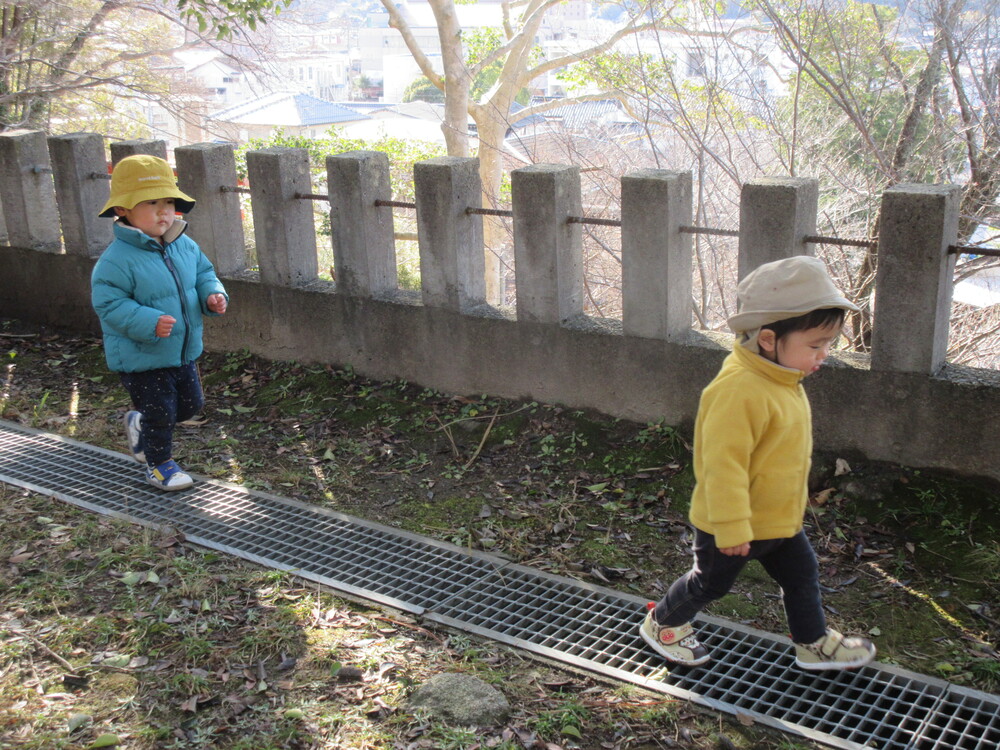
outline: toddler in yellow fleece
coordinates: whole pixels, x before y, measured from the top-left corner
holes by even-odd
[[[848,638],[827,627],[820,594],[817,559],[803,529],[812,446],[810,407],[801,380],[819,369],[841,333],[846,311],[859,309],[840,293],[817,258],[797,256],[759,266],[738,285],[738,313],[728,320],[738,339],[715,378],[702,393],[695,425],[694,444],[695,485],[689,519],[696,529],[693,568],[674,583],[660,602],[650,606],[639,633],[651,647],[672,663],[693,667],[709,660],[711,655],[697,639],[691,621],[705,606],[727,594],[746,563],[756,559],[779,585],[799,667],[808,670],[850,669],[872,661],[876,648],[865,638]]]

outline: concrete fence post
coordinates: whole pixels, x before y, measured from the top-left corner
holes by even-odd
[[[235,187],[237,183],[235,152],[232,144],[200,143],[175,149],[179,188],[197,201],[196,206],[185,218],[189,222],[191,234],[211,261],[220,275],[230,276],[244,271],[248,265],[239,194],[231,191],[223,191],[223,187]]]
[[[621,220],[623,324],[624,334],[649,338],[674,339],[683,337],[691,330],[692,259],[692,236],[680,231],[680,227],[692,224],[692,181],[690,172],[678,172],[663,170],[643,170],[621,177],[622,216]]]
[[[94,257],[99,256],[113,239],[112,220],[98,216],[110,193],[110,184],[107,178],[107,159],[103,136],[93,133],[77,133],[49,137],[48,146],[53,168],[54,183],[66,253]]]
[[[459,311],[484,303],[486,291],[482,216],[468,213],[466,208],[482,206],[482,192],[478,158],[441,157],[416,163],[414,169],[422,295],[424,304]]]
[[[815,235],[818,206],[818,181],[811,178],[763,178],[743,184],[741,194],[738,257],[738,274],[740,279],[762,264],[796,255],[814,255],[813,245],[804,241],[805,236]]]
[[[9,244],[9,239],[6,227],[6,221],[4,216],[4,212],[2,200],[2,195],[0,195],[0,245],[5,245]]]
[[[110,146],[111,161],[113,165],[127,157],[141,154],[154,156],[167,160],[167,149],[165,140],[151,140],[111,141]]]
[[[560,323],[583,314],[583,299],[582,226],[568,221],[570,216],[581,216],[582,206],[579,167],[573,166],[539,164],[512,170],[512,193],[517,317],[520,322]]]
[[[11,246],[57,253],[62,252],[57,216],[57,206],[50,159],[45,134],[41,131],[14,130],[0,133],[0,198],[2,202],[9,242]]]
[[[276,147],[247,153],[248,176],[251,190],[252,211],[261,281],[268,284],[283,286],[295,286],[314,281],[317,277],[317,246],[312,201],[295,196],[312,192],[308,151],[302,148]]]
[[[396,292],[398,287],[392,209],[376,206],[375,200],[390,200],[392,196],[388,157],[385,153],[372,151],[354,151],[326,157],[330,204],[332,242],[337,289],[350,296],[382,296]]]
[[[935,374],[946,361],[955,263],[958,256],[948,253],[948,247],[956,242],[958,225],[961,188],[955,185],[900,184],[887,189],[882,198],[872,340],[871,369],[927,374]]]

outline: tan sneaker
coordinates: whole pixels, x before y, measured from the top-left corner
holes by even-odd
[[[868,639],[857,637],[845,637],[835,630],[827,629],[826,635],[812,644],[795,644],[796,656],[796,665],[803,669],[812,671],[825,670],[842,670],[860,667],[872,661],[876,653],[875,647]]]
[[[686,666],[695,666],[705,663],[711,658],[709,652],[696,640],[691,622],[672,628],[663,626],[657,623],[654,616],[655,603],[649,606],[647,615],[640,627],[640,635],[646,643],[666,659],[675,664]]]

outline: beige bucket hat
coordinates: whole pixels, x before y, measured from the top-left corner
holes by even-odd
[[[738,334],[746,334],[755,331],[765,325],[825,308],[839,308],[851,311],[859,311],[858,307],[842,295],[828,274],[822,261],[812,256],[794,256],[762,265],[746,276],[738,285],[738,313],[728,319],[728,326]]]
[[[114,207],[119,206],[130,210],[143,201],[173,198],[177,212],[186,213],[194,207],[195,200],[178,189],[172,169],[166,161],[158,157],[147,155],[133,155],[123,159],[116,164],[112,173],[110,196],[99,216],[104,217],[111,217],[115,216]]]

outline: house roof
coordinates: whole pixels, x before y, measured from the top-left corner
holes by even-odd
[[[546,121],[544,115],[538,114],[519,117],[519,113],[527,108],[515,101],[511,104],[508,120],[509,128],[524,128],[530,126],[536,126],[543,125]]]
[[[522,129],[531,126],[537,127],[545,123],[561,123],[562,129],[572,132],[585,131],[596,126],[628,130],[636,128],[638,123],[623,110],[617,100],[596,100],[592,101],[571,102],[549,109],[537,114],[519,117],[518,113],[526,108],[516,104],[511,107],[510,121],[512,129]]]
[[[216,121],[247,125],[296,126],[304,126],[343,123],[370,119],[367,114],[306,94],[290,92],[278,92],[216,112],[209,119]]]
[[[340,101],[334,103],[339,106],[355,111],[363,113],[373,113],[385,110],[392,109],[394,105],[382,102],[360,101]]]
[[[430,142],[445,146],[445,139],[440,123],[404,115],[385,112],[365,122],[354,122],[337,127],[337,132],[349,137],[371,142],[387,137]]]

